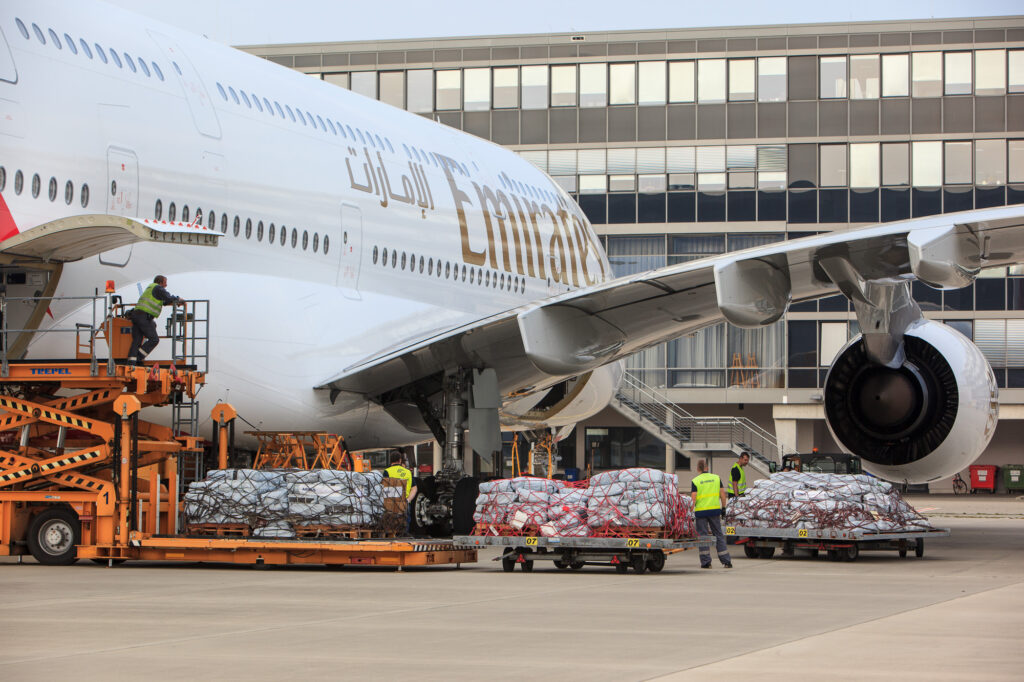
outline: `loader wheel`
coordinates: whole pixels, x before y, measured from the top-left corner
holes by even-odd
[[[764,559],[771,559],[774,555],[775,551],[775,547],[762,547],[758,548],[758,552],[759,558]]]
[[[744,549],[744,553],[746,557],[751,559],[760,558],[760,549],[757,547],[752,545],[748,542],[743,545]]]
[[[660,572],[664,568],[666,559],[665,554],[659,550],[650,555],[647,559],[646,565],[648,570],[653,573]]]
[[[503,572],[513,572],[516,564],[515,558],[514,554],[510,553],[506,553],[501,560]]]
[[[31,554],[42,565],[70,565],[76,561],[77,547],[80,541],[80,524],[76,515],[70,510],[63,508],[51,508],[37,515],[29,525],[27,541]]]
[[[642,574],[646,572],[647,568],[646,558],[641,554],[636,554],[631,557],[630,562],[633,569],[637,574]]]

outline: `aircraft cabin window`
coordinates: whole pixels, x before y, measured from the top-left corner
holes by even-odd
[[[221,230],[222,234],[226,234],[228,230],[228,216],[226,213],[221,215]]]
[[[210,211],[207,218],[207,227],[210,229],[216,229],[216,215],[214,211]]]
[[[240,232],[240,217],[236,215],[233,220],[233,236],[238,237]]]
[[[386,267],[388,263],[388,251],[386,247],[385,247],[382,252],[382,265]]]
[[[16,195],[20,195],[23,189],[24,177],[22,172],[20,169],[16,171],[14,183],[14,189]]]
[[[297,106],[295,110],[296,115],[297,113],[298,120],[303,126],[307,126],[307,122],[303,113]]]
[[[184,205],[182,208],[182,215],[181,222],[185,223],[189,223],[189,218],[190,214],[188,205]]]
[[[228,90],[235,104],[237,105],[241,104],[238,96],[234,88],[229,86]]]
[[[183,73],[179,65],[174,61],[172,61],[172,65],[179,76],[184,74]]]
[[[103,63],[105,64],[109,63],[105,52],[101,46],[97,43],[94,44],[98,56]]]
[[[4,191],[6,184],[6,171],[4,167],[0,166],[0,192]]]
[[[79,45],[81,46],[82,50],[87,57],[91,60],[93,59],[92,51],[84,39],[79,39]]]
[[[196,208],[195,213],[194,223],[202,226],[203,218],[203,212],[201,208]],[[183,211],[183,212],[187,210],[187,206]],[[187,218],[186,221],[187,223]]]
[[[247,240],[250,239],[252,231],[252,220],[247,218],[245,228],[245,237]]]
[[[406,269],[407,255],[403,250],[401,258],[401,269],[404,270]]]
[[[33,23],[32,27],[35,34],[40,43],[44,45],[46,44],[46,40],[44,35],[42,31],[37,24]]]
[[[125,61],[132,72],[135,73],[137,72],[137,67],[136,69],[135,63],[131,56],[126,52],[124,54]]]
[[[329,243],[329,239],[327,235],[325,235],[323,239],[323,252],[325,255],[328,253]]]
[[[66,33],[63,36],[68,48],[72,53],[72,54],[77,55],[78,53],[77,47],[73,39]]]
[[[376,245],[373,247],[372,256],[372,262],[375,266],[378,263],[379,255],[378,247]]]
[[[88,185],[83,183],[80,193],[80,203],[83,208],[87,208],[89,201],[89,189]]]
[[[222,97],[223,101],[227,101],[227,95],[225,90],[221,83],[217,81],[216,85],[218,92]]]
[[[175,221],[176,215],[176,206],[174,202],[170,202],[168,209],[168,221],[172,223]]]
[[[165,81],[162,71],[156,63],[157,62],[151,62],[152,67],[154,72],[157,76],[160,81]]]
[[[326,132],[327,131],[327,127],[323,118],[318,114],[316,118],[322,130]]]
[[[307,250],[309,241],[308,234],[308,230],[304,230],[302,238],[302,248],[304,251]],[[374,263],[376,263],[376,247],[375,247]]]
[[[424,259],[421,255],[419,258],[419,272],[422,274],[424,270]]]
[[[162,216],[162,201],[158,198],[155,203],[154,212],[154,218],[156,221],[160,221]]]
[[[282,225],[280,233],[280,245],[285,246],[286,244],[288,231],[286,227]]]
[[[272,106],[267,98],[263,97],[262,99],[266,112],[272,116],[274,116],[274,111]]]
[[[298,241],[298,230],[293,228],[291,232],[291,246],[293,249],[296,248]],[[303,247],[305,249],[305,241]]]
[[[262,105],[258,96],[254,95],[253,94],[252,99],[253,103],[258,111],[261,113],[264,111]]]
[[[52,41],[58,50],[62,50],[62,45],[60,40],[55,31],[51,28],[49,28],[48,33]]]
[[[41,179],[38,174],[34,174],[32,180],[32,197],[36,199],[39,195],[41,188]]]
[[[290,107],[289,105],[285,105],[285,110],[287,111],[289,118],[293,121],[291,122],[296,122],[296,119],[293,111]]]
[[[429,258],[427,262],[427,272],[428,276],[434,275],[433,274],[433,262],[432,258]]]
[[[312,246],[314,252],[315,254],[318,250],[319,240],[319,234],[314,232]]]
[[[263,238],[264,228],[263,222],[259,221],[257,225],[256,238],[258,242],[261,242]]]
[[[270,223],[268,230],[268,242],[273,243],[276,235],[276,231],[274,223]]]
[[[397,251],[392,250],[392,254],[391,261],[391,266],[393,269],[397,267]]]
[[[450,278],[450,266],[451,266],[450,262],[446,262],[445,267],[445,276],[446,278]],[[440,273],[440,269],[439,267],[439,271]]]
[[[112,49],[109,51],[111,59],[118,68],[123,68],[120,58],[115,50]]]
[[[56,177],[51,177],[48,184],[48,197],[51,202],[55,201],[57,196],[57,191],[58,187]]]
[[[145,60],[140,58],[138,61],[138,65],[139,67],[147,78],[151,77],[151,74],[149,68],[146,64]]]
[[[329,127],[332,134],[336,136],[337,136],[337,130],[335,127],[333,122],[328,118],[326,121]]]
[[[243,90],[238,90],[239,94],[245,103],[247,107],[251,109],[252,105],[248,96]]]
[[[26,40],[30,39],[29,33],[25,25],[20,18],[16,18],[15,21],[20,33],[21,33]]]
[[[275,108],[279,117],[284,118],[284,113],[279,102],[275,100],[274,103]]]
[[[470,268],[469,273],[469,283],[472,284],[474,283],[476,269]],[[482,285],[483,279],[482,273],[481,272],[480,282]]]

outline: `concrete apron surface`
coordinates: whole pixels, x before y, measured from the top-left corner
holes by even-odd
[[[853,564],[803,557],[750,560],[732,546],[734,569],[700,570],[695,550],[673,555],[661,574],[618,574],[606,566],[559,572],[550,562],[537,562],[534,572],[504,574],[488,549],[475,566],[396,571],[375,569],[275,568],[131,563],[111,569],[84,562],[64,568],[0,558],[0,679],[153,680],[411,679],[422,680],[875,679],[1018,680],[1024,667],[1024,500],[1008,496],[913,496],[911,502],[954,533],[926,544],[924,559],[899,559],[895,552],[865,553]]]

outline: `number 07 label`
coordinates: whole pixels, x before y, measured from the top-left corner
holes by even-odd
[[[538,539],[535,537],[527,537],[525,540],[525,544],[528,546],[536,546],[538,543]]]
[[[640,542],[639,539],[627,539],[627,547],[632,548],[636,548],[640,546]]]

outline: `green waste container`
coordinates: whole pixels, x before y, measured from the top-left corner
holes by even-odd
[[[1003,466],[1005,488],[1009,491],[1020,491],[1024,490],[1024,465],[1011,465]]]

